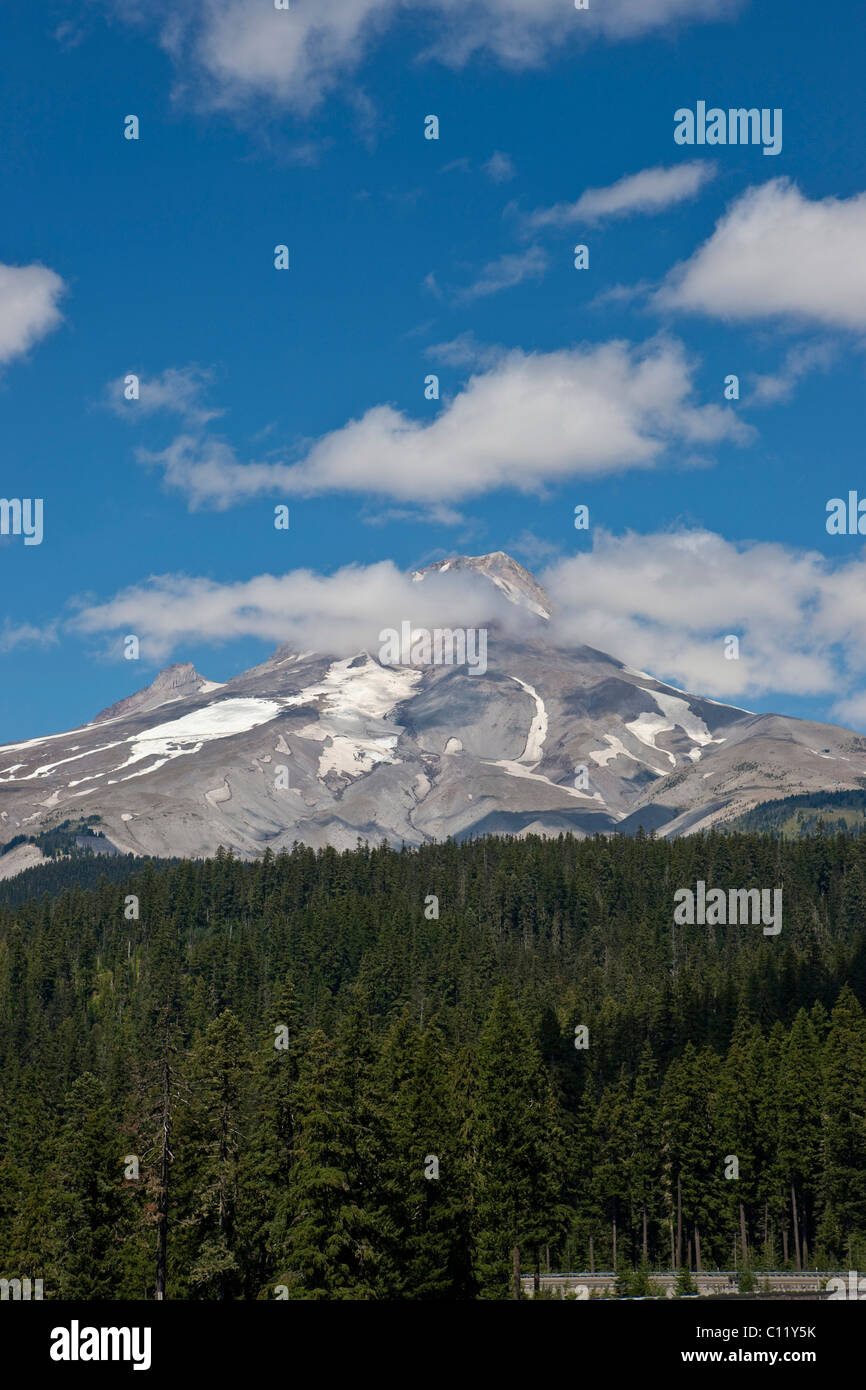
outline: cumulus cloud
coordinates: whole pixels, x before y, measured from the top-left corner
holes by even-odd
[[[610,41],[629,39],[679,23],[730,18],[740,7],[740,0],[607,0],[580,12],[563,6],[563,0],[319,0],[280,11],[260,0],[153,0],[145,19],[118,0],[108,0],[122,17],[136,23],[157,23],[161,40],[186,78],[195,79],[200,99],[212,106],[240,106],[261,95],[308,114],[359,68],[383,33],[403,19],[422,54],[458,68],[481,53],[512,69],[540,66],[551,53],[567,44],[601,38]]]
[[[625,177],[608,187],[587,189],[576,202],[559,204],[528,214],[525,220],[528,227],[535,230],[550,226],[560,227],[579,223],[592,224],[608,218],[624,217],[636,214],[655,214],[695,196],[715,176],[715,166],[707,161],[693,161],[667,168],[656,166]]]
[[[106,602],[82,607],[68,625],[77,635],[116,639],[132,631],[140,638],[143,656],[159,662],[186,644],[208,642],[217,645],[239,638],[258,638],[274,644],[286,643],[299,651],[316,651],[342,657],[363,650],[378,651],[380,632],[409,620],[415,627],[474,626],[497,618],[516,634],[530,623],[529,615],[508,602],[483,576],[465,572],[429,577],[418,583],[388,560],[367,566],[349,565],[328,576],[302,569],[281,576],[263,575],[229,585],[183,575],[162,575],[126,589]]]
[[[224,411],[207,407],[202,403],[202,396],[212,382],[213,374],[210,370],[191,365],[183,368],[166,368],[161,374],[151,377],[139,375],[139,399],[126,400],[126,377],[120,377],[109,383],[107,390],[108,403],[114,412],[128,421],[137,421],[141,416],[163,411],[179,415],[189,423],[201,426],[222,415]]]
[[[843,718],[848,690],[861,686],[866,666],[866,635],[862,615],[862,595],[866,581],[866,553],[835,565],[819,553],[767,542],[734,542],[706,530],[680,530],[662,533],[614,535],[597,530],[593,548],[552,565],[541,577],[557,605],[555,634],[561,640],[595,646],[657,676],[697,692],[728,700],[773,692],[801,695],[840,695],[835,712]],[[740,638],[740,660],[725,659],[723,639],[730,634]]]
[[[58,326],[61,321],[58,303],[66,287],[60,276],[43,265],[16,266],[0,264],[0,364],[5,364],[27,352],[32,346]]]
[[[190,434],[179,436],[162,453],[139,453],[140,461],[163,469],[165,485],[186,494],[192,507],[226,508],[261,495],[318,495],[333,492],[363,492],[418,506],[457,501],[504,487],[535,494],[567,478],[597,476],[657,465],[672,447],[701,448],[729,439],[742,444],[750,438],[749,428],[729,409],[694,402],[692,376],[695,364],[679,342],[663,339],[638,347],[618,341],[543,354],[507,353],[487,371],[478,372],[433,419],[420,422],[388,405],[380,405],[315,442],[304,457],[295,463],[242,463],[228,443]]]
[[[232,447],[226,441],[193,434],[183,434],[175,438],[163,451],[139,449],[136,456],[143,465],[161,467],[166,488],[186,494],[191,511],[210,506],[223,511],[235,503],[276,492],[285,485],[292,470],[285,465],[268,463],[241,463]]]
[[[836,328],[862,330],[866,325],[866,192],[847,199],[832,198],[811,201],[788,179],[778,179],[747,191],[728,208],[709,239],[689,259],[672,270],[656,296],[658,306],[697,312],[728,320],[779,318],[808,321]]]

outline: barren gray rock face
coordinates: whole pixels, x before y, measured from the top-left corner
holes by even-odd
[[[179,699],[196,694],[205,689],[214,688],[216,683],[210,682],[196,672],[192,663],[176,663],[164,668],[150,685],[100,712],[93,722],[99,723],[122,716],[150,710],[164,705],[167,701]]]
[[[368,650],[347,656],[297,654],[281,646],[267,662],[222,684],[207,681],[187,663],[167,667],[150,686],[107,709],[84,728],[0,747],[0,842],[84,816],[97,816],[106,835],[121,851],[205,857],[224,845],[246,858],[299,841],[314,846],[353,847],[358,838],[397,844],[492,833],[591,834],[647,828],[671,836],[730,820],[761,802],[807,792],[861,787],[866,771],[866,739],[845,729],[774,715],[757,715],[683,692],[590,647],[564,648],[553,641],[550,601],[531,574],[500,552],[442,562],[412,576],[428,586],[450,570],[475,569],[521,611],[523,629],[489,625],[485,673],[460,665],[389,665]]]

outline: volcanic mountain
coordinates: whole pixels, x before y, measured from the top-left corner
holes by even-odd
[[[470,571],[490,584],[491,606],[519,613],[520,626],[496,618],[488,629],[486,670],[459,665],[387,665],[376,651],[298,653],[283,645],[264,663],[219,685],[183,663],[168,667],[145,689],[107,708],[84,727],[0,747],[0,844],[88,817],[117,849],[138,854],[209,856],[222,844],[245,858],[290,845],[353,847],[358,840],[408,844],[486,834],[631,833],[639,826],[669,836],[730,821],[756,805],[795,794],[864,787],[866,739],[846,729],[770,714],[757,714],[682,691],[589,646],[565,647],[554,639],[551,601],[533,576],[507,554],[444,560],[411,576],[427,590],[452,572]],[[24,852],[33,863],[33,845],[23,845],[0,859],[10,873]]]

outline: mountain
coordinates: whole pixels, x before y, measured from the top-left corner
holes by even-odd
[[[846,729],[771,714],[759,715],[682,691],[593,648],[558,646],[551,628],[552,603],[532,575],[504,553],[440,561],[412,576],[429,588],[452,571],[471,571],[491,584],[491,609],[519,610],[521,624],[490,623],[485,671],[461,665],[385,665],[377,652],[299,654],[282,645],[266,662],[221,684],[205,680],[189,663],[169,666],[148,687],[103,711],[82,728],[0,747],[0,843],[87,818],[122,852],[206,857],[223,844],[245,858],[297,842],[350,848],[360,838],[410,844],[490,833],[590,834],[651,829],[666,837],[731,821],[755,807],[785,797],[866,787],[866,739]]]
[[[512,602],[547,620],[551,617],[552,606],[549,597],[529,572],[504,552],[499,551],[482,557],[461,556],[435,563],[422,570],[413,572],[412,577],[416,582],[424,580],[427,576],[439,575],[449,572],[458,573],[469,569],[487,578]]]
[[[179,700],[189,696],[219,688],[220,683],[209,681],[197,673],[192,663],[176,663],[164,668],[157,676],[150,686],[108,707],[96,716],[93,723],[100,723],[123,716],[156,709],[171,700]]]

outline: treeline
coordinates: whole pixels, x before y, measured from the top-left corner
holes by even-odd
[[[144,866],[128,877],[0,908],[0,1277],[42,1278],[47,1297],[220,1299],[291,1298],[454,1299],[507,1297],[515,1245],[525,1268],[779,1267],[865,1265],[866,1233],[866,836],[785,841],[728,833],[663,842],[645,838],[486,840],[418,849],[296,850],[246,865],[223,853],[210,862]],[[784,930],[770,939],[757,927],[673,927],[674,892],[701,879],[714,888],[783,887]]]
[[[104,880],[114,883],[124,883],[132,875],[140,872],[144,862],[160,867],[181,862],[177,860],[145,860],[133,855],[100,856],[87,849],[73,849],[61,856],[21,871],[6,879],[0,879],[0,907],[20,905],[33,898],[55,896],[67,888],[95,888]]]

